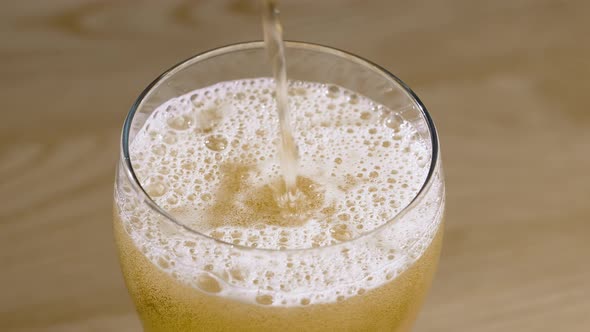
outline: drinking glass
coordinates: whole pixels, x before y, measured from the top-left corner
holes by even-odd
[[[417,130],[411,139],[424,141],[429,157],[422,165],[429,170],[419,190],[395,216],[376,229],[344,242],[316,248],[276,250],[243,246],[225,242],[198,231],[185,221],[159,206],[150,195],[146,183],[134,169],[134,155],[130,147],[139,131],[146,130],[146,121],[158,106],[173,98],[220,82],[261,77],[273,77],[267,62],[264,42],[247,42],[219,48],[191,57],[168,70],[147,86],[134,103],[124,122],[114,192],[114,231],[125,282],[146,331],[405,331],[411,328],[433,277],[441,248],[445,195],[438,136],[433,122],[424,105],[406,84],[382,67],[355,55],[329,47],[301,42],[286,42],[287,71],[289,79],[337,85],[371,99],[389,110],[384,121],[407,121]],[[323,266],[330,271],[318,277],[323,281],[314,283],[318,276],[311,274],[311,280],[293,279],[294,271],[321,271]],[[350,268],[363,258],[374,260],[371,271]],[[269,275],[282,279],[281,288],[270,290],[266,282]],[[301,293],[301,301],[294,304],[280,301]],[[210,260],[213,252],[216,257],[223,257],[224,264],[219,264],[220,259]],[[345,286],[347,293],[333,296]],[[372,253],[370,258],[365,257],[363,253]],[[244,287],[243,279],[251,281]],[[413,229],[407,225],[422,225]],[[154,236],[154,231],[166,236]],[[369,287],[355,287],[358,283]]]

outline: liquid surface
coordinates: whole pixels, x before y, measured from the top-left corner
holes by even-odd
[[[356,296],[391,281],[410,267],[428,247],[438,230],[442,211],[441,179],[437,176],[425,199],[428,204],[380,231],[379,240],[362,237],[390,220],[413,199],[424,181],[429,168],[429,151],[412,126],[392,111],[341,87],[305,82],[289,82],[289,106],[297,126],[295,139],[300,143],[300,163],[296,186],[300,194],[294,204],[286,204],[282,199],[286,191],[277,157],[278,126],[272,79],[261,78],[220,83],[165,102],[150,117],[131,145],[132,162],[138,178],[150,196],[185,225],[222,241],[245,246],[270,249],[304,249],[324,247],[323,251],[292,255],[287,251],[258,256],[254,253],[236,257],[228,246],[215,246],[156,217],[147,209],[124,200],[118,201],[122,221],[134,243],[155,266],[182,283],[205,292],[259,305],[294,306],[336,302]]]

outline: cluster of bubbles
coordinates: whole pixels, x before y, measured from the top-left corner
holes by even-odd
[[[347,246],[351,241],[387,223],[407,205],[421,188],[430,167],[429,149],[414,127],[397,113],[362,96],[338,86],[298,81],[290,82],[289,101],[295,136],[300,150],[298,189],[302,192],[303,202],[292,212],[297,218],[286,216],[276,202],[280,195],[281,181],[278,156],[278,125],[272,79],[260,78],[219,83],[167,101],[152,113],[131,144],[132,164],[141,184],[152,199],[188,227],[218,240],[237,245],[268,249],[305,249],[344,244],[338,249],[337,258],[311,256],[303,260],[295,260],[290,256],[279,262],[238,262],[219,244],[213,251],[214,242],[194,240],[171,225],[156,218],[138,206],[122,207],[130,213],[122,219],[136,244],[154,264],[179,279],[209,293],[233,292],[234,296],[261,304],[305,305],[342,299],[359,294],[394,278],[420,256],[436,232],[440,219],[437,213],[442,198],[435,187],[428,208],[419,211],[415,218],[405,218],[383,232],[384,241],[377,247],[367,250]],[[351,284],[342,278],[353,278],[361,283]]]

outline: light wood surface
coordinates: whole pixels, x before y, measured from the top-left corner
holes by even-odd
[[[399,75],[422,97],[439,127],[442,144],[448,192],[446,236],[439,271],[415,331],[590,331],[590,110],[590,18],[590,1],[511,1],[308,1],[283,1],[282,9],[286,38],[328,44],[367,57]],[[0,331],[141,331],[120,274],[111,230],[111,198],[120,129],[126,112],[140,91],[164,69],[195,53],[232,42],[261,39],[260,22],[254,1],[105,1],[56,0],[48,1],[2,1],[0,15]]]

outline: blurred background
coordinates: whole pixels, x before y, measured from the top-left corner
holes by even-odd
[[[588,90],[590,86],[589,2],[570,0],[437,1],[285,0],[280,3],[286,39],[309,41],[344,49],[381,64],[409,84],[429,108],[440,132],[448,190],[445,240],[439,271],[414,331],[589,331],[590,325],[590,106]],[[140,1],[54,0],[50,1],[3,1],[0,13],[0,251],[0,331],[140,331],[140,326],[120,275],[111,227],[112,191],[119,136],[124,117],[136,97],[159,73],[189,56],[225,44],[262,38],[257,2],[253,0],[193,1]]]

